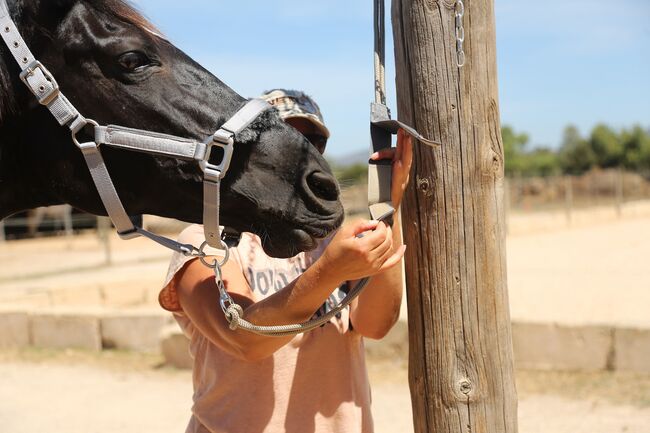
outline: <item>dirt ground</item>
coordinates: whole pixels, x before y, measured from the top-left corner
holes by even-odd
[[[191,399],[191,377],[189,372],[159,367],[161,360],[158,356],[111,352],[96,354],[81,352],[52,352],[31,350],[26,352],[1,353],[0,361],[0,425],[5,433],[31,433],[36,432],[61,433],[140,433],[144,432],[171,433],[183,432],[188,419]],[[578,374],[528,371],[517,373],[519,400],[519,433],[646,433],[650,431],[650,377],[607,373]],[[377,433],[413,432],[406,368],[403,364],[372,360],[369,367],[373,389],[373,410]]]
[[[511,316],[513,320],[529,322],[553,322],[565,324],[602,324],[650,328],[650,267],[647,263],[650,252],[650,217],[635,217],[602,221],[596,218],[593,223],[570,228],[563,226],[511,235],[507,238],[508,282]],[[110,242],[112,264],[107,267],[105,249],[94,234],[85,234],[67,240],[63,238],[43,238],[0,244],[0,306],[15,305],[30,307],[67,306],[96,306],[130,308],[146,306],[157,308],[157,295],[166,272],[170,254],[145,238],[123,241],[113,237]]]
[[[154,356],[109,352],[98,354],[71,352],[48,352],[32,350],[18,353],[0,351],[0,432],[15,433],[42,431],[50,433],[182,432],[188,417],[191,388],[190,373],[158,367],[161,360]],[[507,239],[508,271],[511,315],[514,320],[539,322],[619,324],[625,326],[650,327],[650,265],[650,218],[637,216],[582,223],[571,228],[549,225],[546,229],[515,233]],[[154,244],[141,239],[123,242],[113,238],[110,243],[112,264],[107,267],[105,249],[94,235],[88,234],[66,240],[48,238],[0,244],[0,308],[15,305],[37,308],[53,306],[134,308],[143,306],[156,307],[156,296],[166,270],[169,255]],[[610,373],[587,374],[519,371],[518,376],[520,433],[650,433],[650,377]],[[370,363],[374,411],[378,433],[412,432],[408,381],[404,364],[376,360]]]
[[[508,280],[511,314],[513,320],[533,322],[556,322],[564,324],[601,324],[634,327],[650,328],[650,267],[647,262],[650,255],[650,218],[631,218],[575,228],[563,228],[527,234],[509,236],[507,240]]]

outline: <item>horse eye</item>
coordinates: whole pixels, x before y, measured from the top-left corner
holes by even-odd
[[[121,67],[126,71],[131,72],[136,72],[141,69],[151,64],[151,60],[144,53],[137,51],[131,51],[123,54],[118,58],[118,62]]]

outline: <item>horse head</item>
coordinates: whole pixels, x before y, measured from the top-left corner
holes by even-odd
[[[83,115],[102,124],[114,124],[203,140],[215,131],[243,105],[244,99],[168,41],[144,18],[122,0],[9,0],[8,4],[13,19],[32,52],[53,74],[66,96]],[[229,170],[222,182],[221,223],[239,231],[251,231],[261,236],[265,250],[272,255],[282,257],[313,248],[315,239],[325,236],[340,224],[343,214],[337,185],[325,160],[302,135],[282,121],[275,110],[269,110],[235,137],[234,152]],[[19,70],[4,44],[0,44],[0,210],[0,218],[33,207],[65,203],[94,214],[106,215],[78,148],[72,143],[69,131],[59,126],[44,107],[40,106],[19,79]],[[130,215],[151,214],[199,223],[203,219],[202,173],[195,162],[106,148],[102,153],[124,206]]]

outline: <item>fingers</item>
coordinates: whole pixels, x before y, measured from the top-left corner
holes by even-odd
[[[406,245],[402,245],[400,248],[387,259],[383,263],[378,272],[382,272],[391,268],[398,264],[402,259],[405,253],[406,249]]]
[[[397,149],[398,155],[399,153],[399,158],[403,163],[405,167],[409,168],[412,162],[413,154],[412,137],[406,133],[402,128],[398,132]]]
[[[380,246],[384,241],[387,236],[387,227],[385,223],[381,222],[377,222],[375,229],[371,232],[367,234],[359,240],[360,246],[370,252]]]
[[[370,157],[371,160],[377,160],[394,159],[394,156],[396,152],[396,148],[386,148],[372,154]]]
[[[383,234],[383,238],[380,244],[379,244],[373,249],[369,253],[369,259],[374,263],[382,264],[387,258],[391,255],[393,247],[393,242],[392,231],[388,226]]]
[[[369,231],[375,230],[379,223],[379,221],[373,220],[359,220],[347,226],[341,230],[345,230],[345,234],[350,237],[358,236],[360,234]]]
[[[413,149],[412,138],[411,136],[407,136],[407,138],[404,143],[403,149],[403,158],[404,164],[406,167],[410,169],[413,159]]]
[[[397,144],[395,157],[394,160],[397,161],[401,161],[403,152],[404,144],[404,136],[405,134],[403,130],[399,128],[398,133]]]

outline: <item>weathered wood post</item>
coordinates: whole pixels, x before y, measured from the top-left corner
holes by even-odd
[[[517,432],[517,399],[514,379],[512,342],[506,280],[504,195],[504,164],[498,105],[493,0],[465,0],[463,17],[465,65],[459,69],[457,50],[456,18],[460,6],[455,0],[392,0],[397,74],[398,109],[400,118],[427,136],[443,143],[438,150],[416,145],[412,177],[403,208],[405,239],[407,245],[406,270],[410,343],[409,375],[416,433],[478,432],[509,433]]]

